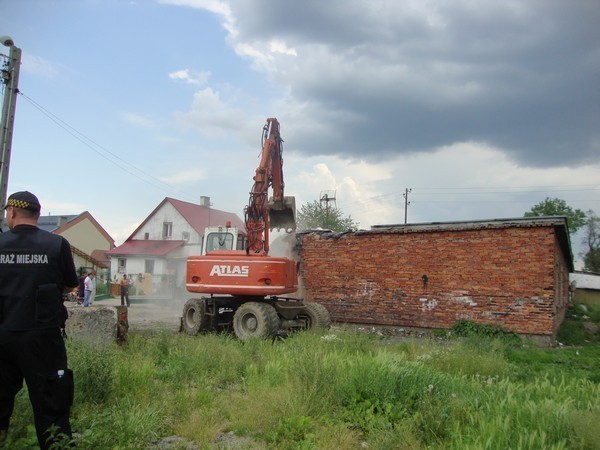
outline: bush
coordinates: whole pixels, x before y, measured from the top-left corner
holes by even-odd
[[[500,339],[506,342],[517,344],[521,342],[519,335],[513,331],[506,330],[499,325],[481,324],[466,320],[462,320],[455,323],[452,328],[452,332],[459,337],[466,337],[489,338]]]

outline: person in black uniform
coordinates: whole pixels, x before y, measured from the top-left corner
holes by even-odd
[[[0,443],[5,440],[14,406],[15,395],[23,388],[23,379],[27,383],[38,441],[41,449],[47,449],[55,442],[65,439],[70,442],[71,432],[69,416],[73,398],[73,373],[67,366],[67,354],[62,331],[67,315],[63,300],[63,291],[79,286],[69,243],[63,237],[41,230],[37,226],[41,208],[37,197],[29,192],[23,191],[12,194],[8,199],[5,211],[9,230],[0,234]]]

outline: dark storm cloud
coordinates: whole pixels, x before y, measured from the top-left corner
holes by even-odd
[[[289,127],[294,142],[302,141],[303,152],[377,158],[395,154],[422,151],[462,141],[480,141],[501,148],[522,164],[537,166],[576,165],[598,160],[600,150],[600,2],[587,0],[507,1],[401,2],[393,1],[244,1],[231,4],[239,41],[257,45],[276,39],[297,51],[297,57],[273,61],[275,78],[289,87],[288,105],[302,105],[302,117],[310,117]],[[281,111],[280,116],[300,113]]]

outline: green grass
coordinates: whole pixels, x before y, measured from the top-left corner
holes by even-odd
[[[544,349],[515,345],[513,337],[487,328],[484,332],[495,336],[457,338],[441,342],[414,340],[395,343],[369,335],[342,332],[336,335],[305,332],[275,342],[259,340],[242,343],[226,335],[206,335],[195,337],[169,333],[131,334],[127,346],[98,347],[70,341],[68,345],[70,364],[75,373],[76,397],[72,413],[72,423],[80,449],[127,449],[150,448],[159,438],[175,435],[198,444],[201,449],[229,448],[218,440],[233,433],[241,440],[237,448],[260,449],[388,449],[392,448],[409,449],[589,449],[600,448],[600,379],[600,345],[590,341],[584,347]],[[29,403],[25,388],[18,397],[6,448],[36,448]],[[471,324],[460,327],[473,331]]]
[[[564,344],[581,346],[595,343],[600,344],[600,333],[597,328],[600,324],[600,306],[596,305],[584,305],[580,303],[576,303],[570,308],[568,308],[565,319],[557,336],[558,341]],[[595,333],[591,330],[595,328]]]

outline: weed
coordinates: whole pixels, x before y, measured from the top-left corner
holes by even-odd
[[[392,344],[367,336],[341,331],[333,338],[310,332],[295,333],[285,340],[240,342],[226,336],[208,335],[193,337],[163,332],[129,336],[128,346],[95,347],[69,341],[68,351],[76,382],[76,398],[71,421],[81,448],[150,448],[161,437],[177,435],[196,443],[201,448],[219,448],[219,437],[233,435],[244,440],[244,448],[304,449],[323,448],[351,449],[424,448],[472,449],[501,448],[598,448],[600,389],[596,376],[600,352],[600,345],[568,349],[533,349],[513,346],[511,334],[484,328],[484,334],[502,336],[498,339],[467,338],[436,343],[420,341]],[[18,396],[7,441],[11,448],[32,448],[36,442],[25,388]],[[464,324],[457,329],[472,332],[476,327]]]
[[[522,341],[516,332],[506,330],[499,325],[485,324],[481,324],[466,320],[456,321],[452,328],[452,332],[457,336],[462,337],[491,338],[500,339],[508,343],[518,344]]]

